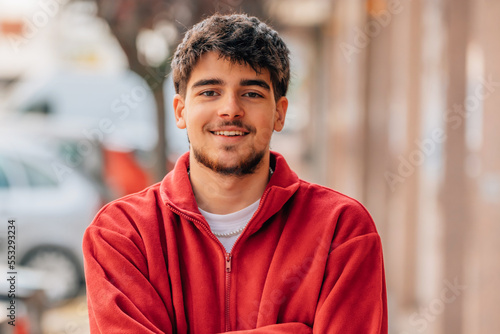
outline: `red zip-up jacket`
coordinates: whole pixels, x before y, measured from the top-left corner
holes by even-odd
[[[333,190],[301,180],[290,169],[282,156],[272,151],[271,160],[274,172],[264,192],[257,210],[229,254],[217,239],[197,207],[187,172],[189,157],[187,153],[179,159],[174,169],[160,183],[106,205],[98,214],[85,233],[83,244],[91,333],[307,333],[371,334],[387,332],[386,292],[381,242],[373,221],[364,207],[356,201]]]

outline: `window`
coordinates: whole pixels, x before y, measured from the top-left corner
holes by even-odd
[[[8,188],[9,187],[9,183],[5,173],[2,166],[0,164],[0,189],[4,188]]]
[[[28,182],[31,187],[53,187],[57,185],[57,182],[52,178],[38,169],[30,165],[23,162],[24,163],[22,163],[26,171],[27,179],[28,177]]]

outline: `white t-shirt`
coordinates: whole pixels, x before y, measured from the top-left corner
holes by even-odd
[[[221,242],[225,248],[227,252],[230,252],[235,242],[258,208],[260,199],[247,207],[239,211],[228,214],[216,214],[210,213],[199,208],[200,213],[204,216],[212,231]],[[220,236],[217,234],[228,233],[240,230],[238,233],[227,236]]]

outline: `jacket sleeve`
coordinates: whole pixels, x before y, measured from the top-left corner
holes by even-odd
[[[287,323],[277,324],[265,326],[250,330],[246,330],[226,332],[228,334],[230,333],[235,334],[287,334],[291,333],[298,334],[309,334],[313,333],[312,328],[302,323],[295,322],[293,323]]]
[[[173,311],[172,305],[166,305],[149,281],[147,264],[141,238],[135,230],[129,231],[123,231],[91,225],[84,234],[83,245],[89,316],[91,333],[173,333],[172,315]],[[112,219],[108,216],[101,219]]]
[[[331,251],[327,260],[324,280],[315,315],[313,333],[344,333],[384,334],[388,333],[385,278],[381,242],[378,233],[371,233],[364,235],[358,236],[342,244]]]
[[[229,333],[263,334],[268,333],[278,334],[282,333],[355,334],[361,333],[366,334],[387,334],[388,330],[387,319],[386,292],[381,242],[378,233],[370,233],[370,234],[358,236],[333,249],[327,259],[325,274],[312,328],[302,323],[286,323],[266,326],[251,330],[235,331]]]

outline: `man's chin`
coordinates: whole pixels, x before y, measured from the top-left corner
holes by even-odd
[[[238,157],[233,154],[228,154],[222,153],[216,158],[209,157],[208,155],[201,151],[194,149],[193,150],[195,160],[202,165],[221,175],[230,176],[237,176],[239,177],[252,174],[254,173],[262,162],[266,151],[257,152],[253,151],[245,157]]]

